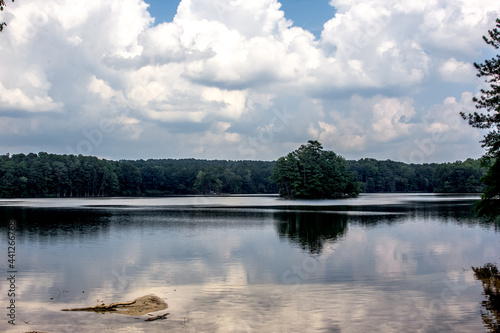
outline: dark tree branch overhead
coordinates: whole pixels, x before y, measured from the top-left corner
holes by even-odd
[[[3,11],[5,6],[5,0],[0,0],[0,11]],[[4,22],[1,22],[0,25],[0,32],[2,32],[5,26],[6,26],[8,25]],[[14,0],[11,1],[14,2]]]

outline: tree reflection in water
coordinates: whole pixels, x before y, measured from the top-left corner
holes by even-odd
[[[476,278],[482,282],[485,298],[486,298],[482,303],[483,310],[481,310],[481,316],[485,326],[489,329],[490,332],[500,332],[500,274],[497,266],[491,263],[487,263],[482,267],[472,267]]]
[[[320,254],[326,242],[336,242],[345,235],[347,231],[347,216],[343,214],[308,212],[276,212],[275,218],[278,222],[276,227],[280,238],[290,239],[291,241],[300,245],[302,249],[307,250],[314,254]]]

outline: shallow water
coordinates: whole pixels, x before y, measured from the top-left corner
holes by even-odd
[[[162,332],[166,330],[186,332],[485,332],[480,313],[482,286],[475,278],[470,267],[498,261],[499,238],[495,227],[472,217],[470,211],[477,195],[375,194],[352,199],[311,201],[307,200],[286,201],[273,196],[54,199],[2,200],[0,204],[2,257],[0,269],[7,276],[7,230],[12,222],[16,245],[15,261],[16,279],[16,326],[9,325],[6,306],[0,322],[0,329],[15,332],[27,331],[64,332],[81,331]],[[169,304],[167,320],[144,322],[145,317],[59,311],[64,308],[92,306],[101,301],[107,303],[127,301],[147,294],[156,294]],[[9,285],[3,279],[0,290],[7,305]]]

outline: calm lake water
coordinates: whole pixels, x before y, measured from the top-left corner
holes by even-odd
[[[500,237],[494,225],[485,224],[469,214],[477,195],[381,194],[363,195],[355,199],[310,201],[304,200],[286,201],[273,196],[189,197],[155,198],[49,199],[0,200],[1,249],[0,270],[8,277],[8,230],[11,225],[15,236],[15,283],[16,327],[8,324],[9,281],[4,277],[0,283],[2,310],[0,330],[12,332],[40,331],[47,332],[416,332],[486,332],[481,317],[482,286],[474,277],[471,267],[499,261]],[[140,317],[82,312],[61,312],[63,308],[83,307],[131,300],[147,294],[154,294],[166,300],[170,308],[155,314],[171,313],[166,320],[144,322],[145,316]]]

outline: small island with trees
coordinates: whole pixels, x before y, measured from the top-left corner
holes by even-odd
[[[358,182],[354,176],[348,169],[345,159],[331,151],[324,151],[320,142],[311,139],[306,145],[302,145],[296,150],[283,157],[279,158],[276,163],[273,175],[273,179],[279,187],[279,192],[281,196],[288,198],[309,198],[313,199],[328,198],[354,197],[358,195],[360,191]]]

